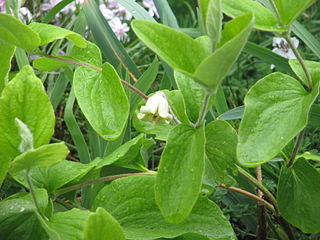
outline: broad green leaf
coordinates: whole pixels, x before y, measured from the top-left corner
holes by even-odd
[[[68,62],[60,61],[45,57],[39,57],[32,62],[33,67],[34,67],[39,70],[44,71],[54,71],[65,66],[72,65],[72,63]],[[69,57],[63,57],[59,56],[59,58],[63,59],[70,60],[74,61],[75,60]]]
[[[84,231],[84,240],[125,240],[125,236],[122,229],[120,225],[107,211],[100,207],[98,207],[95,213],[90,214],[85,228]]]
[[[190,124],[190,122],[186,113],[186,110],[184,101],[183,96],[179,90],[174,90],[170,91],[166,90],[163,90],[167,98],[171,109],[173,113],[182,123]]]
[[[74,85],[76,97],[82,111],[96,132],[105,139],[110,140],[114,140],[119,137],[125,126],[129,115],[129,104],[127,96],[120,81],[120,79],[114,68],[110,64],[106,63],[103,67],[102,73],[84,66],[77,68],[74,74]]]
[[[40,147],[35,149],[31,149],[23,153],[18,156],[10,163],[9,172],[14,173],[25,169],[29,169],[33,167],[41,166],[44,167],[44,166],[48,167],[61,161],[65,159],[65,158],[69,152],[67,148],[63,142],[61,143],[60,143],[44,145]]]
[[[17,19],[7,14],[0,13],[0,39],[8,44],[11,44],[30,51],[36,48],[40,45],[40,39],[37,33],[32,30],[27,26],[21,22]]]
[[[1,161],[0,168],[0,183],[1,183],[6,173],[8,167],[9,161],[21,153],[19,150],[21,140],[15,120],[17,118],[27,125],[33,135],[34,141],[34,147],[37,148],[44,144],[48,143],[53,133],[55,121],[54,113],[49,99],[44,90],[41,80],[36,77],[31,67],[26,65],[7,85],[3,91],[0,100],[0,132],[5,133],[0,136],[0,157]]]
[[[77,33],[73,32],[69,30],[52,25],[43,23],[38,23],[34,22],[29,25],[29,28],[38,34],[40,38],[40,46],[45,45],[56,40],[62,39],[66,38],[74,44],[79,47],[85,48],[86,46],[86,40],[83,39],[82,36]]]
[[[104,158],[99,158],[95,159],[95,165],[97,169],[99,169],[105,166],[113,164],[118,166],[127,167],[132,167],[141,170],[141,166],[145,168],[144,163],[145,162],[139,162],[138,159],[138,155],[140,152],[141,147],[143,147],[144,143],[149,140],[147,139],[146,139],[144,134],[141,134],[122,145],[110,154]]]
[[[179,89],[182,93],[186,108],[187,115],[188,115],[190,119],[194,122],[196,122],[198,118],[206,93],[206,89],[202,85],[197,82],[196,82],[191,78],[182,73],[175,71],[174,73],[175,79]],[[215,96],[211,96],[211,103]]]
[[[237,172],[236,164],[237,160],[236,152],[237,144],[237,134],[235,130],[230,124],[225,121],[220,120],[216,120],[208,124],[205,129],[206,139],[206,157],[208,158],[208,162],[211,166],[212,172],[205,172],[209,175],[207,177],[213,180],[212,184],[215,186],[219,186],[222,182],[225,184],[229,176],[228,169],[233,173]]]
[[[163,218],[155,202],[154,196],[155,192],[154,190],[155,176],[133,176],[116,180],[109,185],[105,186],[98,194],[94,202],[94,210],[98,207],[103,207],[120,223],[124,230],[127,239],[132,240],[149,240],[165,238],[172,238],[189,233],[196,233],[211,240],[236,239],[235,235],[230,224],[224,216],[218,206],[204,197],[200,197],[194,207],[190,215],[181,224],[170,224]]]
[[[222,17],[221,4],[221,0],[200,0],[199,3],[203,18],[206,31],[212,42],[213,48],[214,48],[216,44],[220,41],[221,30],[222,26]]]
[[[309,111],[312,104],[318,94],[318,84],[311,93],[308,93],[297,80],[287,75],[280,73],[273,73],[260,80],[250,89],[245,98],[245,110],[243,118],[240,125],[239,134],[239,142],[237,150],[238,159],[241,164],[248,167],[254,167],[270,160],[276,156],[307,124]]]
[[[280,24],[283,24],[284,26],[289,27],[292,22],[303,12],[313,4],[317,1],[315,0],[274,0],[276,6],[278,10],[280,16],[281,22]]]
[[[186,124],[180,124],[173,128],[170,132],[167,140],[167,144],[162,154],[156,180],[155,189],[155,198],[161,212],[167,221],[171,223],[179,223],[188,217],[198,198],[200,193],[203,173],[204,169],[205,141],[204,130],[203,126],[198,129]]]
[[[24,240],[32,240],[37,239],[42,240],[46,240],[47,238],[46,234],[39,223],[37,216],[35,213],[36,209],[32,199],[31,194],[27,194],[27,195],[19,197],[11,197],[0,202],[0,239],[21,240],[22,235]],[[41,195],[46,195],[47,200],[49,198],[44,191],[40,190],[36,190],[36,196],[41,199],[45,197]],[[41,209],[47,207],[41,204],[45,204],[45,201],[40,201],[39,204]]]
[[[283,28],[278,27],[277,19],[276,18],[274,14],[270,10],[266,8],[260,3],[256,1],[252,0],[240,0],[242,1],[234,0],[222,0],[222,9],[225,14],[233,18],[239,17],[240,16],[248,12],[252,12],[253,13],[255,18],[255,22],[254,27],[259,30],[275,32],[280,31],[285,31],[285,29]]]
[[[277,200],[281,215],[291,224],[299,228],[305,233],[320,233],[320,228],[319,216],[320,214],[320,185],[318,184],[320,181],[320,173],[304,159],[298,159],[291,168],[282,167],[279,182]]]
[[[6,84],[7,84],[8,74],[11,68],[11,60],[13,56],[15,51],[15,47],[12,45],[0,40],[0,53],[1,51],[0,58],[1,65],[0,72],[0,95],[1,97],[1,93]]]
[[[142,20],[134,20],[131,25],[134,31],[139,38],[152,50],[168,63],[172,67],[176,70],[189,73],[194,73],[197,67],[206,56],[207,58],[207,51],[204,50],[199,43],[187,35],[179,31],[160,24],[148,21]]]
[[[48,223],[47,223],[49,227],[59,233],[61,240],[67,239],[74,240],[83,240],[84,238],[84,229],[87,223],[88,219],[90,215],[90,211],[86,210],[82,210],[75,208],[74,209],[67,211],[63,212],[59,212],[54,215],[50,218]]]
[[[226,24],[222,34],[221,40],[218,44],[215,52],[204,60],[197,68],[193,76],[196,80],[212,90],[216,90],[221,82],[226,76],[230,69],[237,59],[246,43],[251,31],[253,24],[253,17],[251,13],[250,14],[246,14],[234,19]]]
[[[40,188],[45,188],[49,193],[53,193],[56,190],[67,184],[72,182],[74,180],[82,177],[94,168],[94,164],[84,164],[76,162],[64,160],[60,162],[49,167],[33,167],[30,171],[31,180],[34,186]],[[24,176],[25,175],[24,171],[19,172],[13,175],[16,181],[17,181],[25,186],[27,186]]]

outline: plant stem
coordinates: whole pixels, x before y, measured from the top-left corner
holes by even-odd
[[[266,217],[266,213],[265,209],[266,205],[264,203],[260,202],[258,202],[258,207],[257,205],[258,211],[258,225],[256,233],[257,237],[257,239],[265,240],[267,237],[267,232]],[[262,171],[261,166],[257,166],[256,169],[256,176],[257,180],[261,185],[262,183]],[[263,198],[263,193],[259,188],[258,190],[258,196],[261,198]]]
[[[235,187],[231,186],[229,187],[224,184],[221,184],[219,187],[234,191],[242,194],[245,195],[262,203],[274,213],[275,213],[275,208],[270,203],[256,195],[242,189]]]
[[[29,187],[30,193],[32,197],[34,203],[37,211],[40,216],[45,220],[46,220],[45,216],[43,216],[42,212],[40,210],[39,204],[38,204],[35,193],[30,177],[30,168],[26,170],[26,180]]]
[[[200,126],[202,123],[205,117],[206,113],[209,103],[210,98],[212,94],[213,93],[207,92],[205,96],[204,101],[202,105],[201,110],[199,114],[199,116],[195,125],[195,128],[201,127]]]
[[[60,58],[59,57],[43,54],[41,54],[48,58],[53,59],[59,61],[65,62],[78,65],[85,66],[100,72],[102,72],[102,68],[99,68],[95,66],[85,63],[72,60]],[[120,79],[121,83],[129,88],[137,94],[146,100],[148,99],[148,96],[146,95],[138,89],[131,84],[122,79]]]
[[[147,175],[152,175],[156,174],[156,172],[150,171],[149,172],[135,173],[122,174],[118,175],[110,176],[103,177],[86,182],[78,184],[63,188],[55,192],[55,195],[58,196],[63,194],[67,192],[73,191],[81,188],[85,186],[91,185],[96,183],[107,182],[105,181],[110,181],[121,178],[130,176]]]
[[[307,81],[308,85],[308,91],[311,92],[312,90],[312,81],[311,76],[306,66],[304,61],[299,52],[292,41],[289,35],[290,34],[286,34],[285,38],[286,40],[293,52],[300,64],[306,76]]]
[[[251,182],[262,191],[271,202],[275,209],[276,214],[279,214],[279,211],[277,206],[277,202],[275,198],[271,192],[262,184],[249,173],[242,168],[238,166],[237,167],[237,168],[240,174],[241,174]]]
[[[295,158],[297,154],[299,147],[302,142],[304,134],[304,130],[302,130],[297,137],[295,143],[290,159],[286,166],[289,168],[293,166]]]

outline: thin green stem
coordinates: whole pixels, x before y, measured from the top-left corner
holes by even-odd
[[[30,178],[30,169],[27,169],[26,172],[26,180],[29,187],[30,193],[32,197],[34,203],[37,211],[40,216],[45,220],[46,220],[45,216],[44,216],[40,210],[40,209],[39,205],[37,201],[35,192]]]
[[[55,192],[55,195],[58,196],[71,191],[77,190],[85,186],[103,182],[110,181],[121,178],[125,177],[141,175],[153,175],[157,173],[153,171],[148,171],[150,172],[134,173],[122,174],[118,175],[110,176],[103,177],[86,182],[78,184],[63,188]]]
[[[205,117],[209,103],[210,98],[212,94],[213,93],[207,92],[205,96],[204,101],[202,105],[201,110],[199,116],[195,125],[195,128],[201,127],[200,126],[202,123]]]
[[[311,92],[312,90],[312,79],[310,74],[306,66],[304,61],[299,52],[295,46],[289,35],[290,34],[286,34],[285,38],[286,40],[293,52],[300,64],[306,76],[307,81],[308,85],[308,91]]]
[[[60,58],[55,56],[45,55],[47,54],[40,54],[48,58],[63,62],[65,62],[77,65],[85,66],[100,72],[102,72],[102,68],[97,67],[89,64],[72,60]],[[137,94],[146,100],[148,99],[148,96],[146,95],[138,89],[131,84],[122,79],[120,79],[121,83],[129,88]]]
[[[289,168],[294,164],[294,161],[296,157],[300,144],[301,145],[303,138],[304,134],[304,130],[302,130],[297,137],[296,140],[291,156],[289,161],[286,166]]]
[[[237,168],[241,175],[242,175],[246,178],[262,191],[265,195],[271,202],[273,205],[275,209],[276,214],[279,214],[279,212],[276,199],[275,198],[271,192],[262,184],[254,177],[249,173],[242,168],[238,166],[237,167]]]

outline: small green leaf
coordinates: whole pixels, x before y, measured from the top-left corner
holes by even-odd
[[[304,71],[297,59],[291,59],[293,60],[289,60],[289,64],[294,73],[303,81],[307,84],[309,84],[308,83],[305,72]],[[305,64],[310,74],[313,79],[314,85],[316,85],[319,77],[320,77],[319,75],[317,75],[319,72],[320,67],[320,63],[319,62],[309,61],[305,61]]]
[[[311,165],[307,161],[299,158],[295,163],[292,168],[287,168],[283,166],[281,172],[279,182],[277,199],[280,213],[288,222],[301,229],[305,233],[320,233],[320,224],[319,220],[320,212],[320,185],[316,183],[320,183],[320,173]]]
[[[200,194],[202,179],[204,168],[204,160],[205,144],[204,127],[196,129],[186,124],[180,124],[173,128],[170,132],[167,140],[167,144],[162,154],[156,180],[155,191],[155,198],[161,212],[167,221],[171,223],[180,223],[189,215]]]
[[[19,130],[19,134],[21,139],[21,141],[18,148],[21,153],[25,152],[31,149],[33,149],[34,145],[33,136],[30,130],[27,125],[24,124],[20,119],[16,118],[15,117],[16,124]]]
[[[30,51],[36,48],[40,45],[40,39],[37,33],[32,30],[27,26],[21,22],[17,19],[7,14],[0,13],[0,39],[8,44],[11,44]]]
[[[63,212],[59,212],[52,216],[47,223],[49,227],[59,233],[60,239],[62,240],[66,239],[79,240],[83,240],[84,238],[84,227],[86,226],[88,219],[90,215],[90,211],[86,210],[82,210],[75,208],[74,209],[67,211]]]
[[[228,168],[233,173],[237,172],[236,164],[237,160],[236,152],[237,144],[237,134],[234,128],[230,124],[225,121],[217,120],[218,121],[213,121],[207,125],[205,129],[206,137],[206,156],[209,160],[208,162],[211,166],[212,172],[205,172],[209,175],[208,177],[214,181],[210,182],[215,186],[219,186],[221,183],[225,183],[229,177]]]
[[[45,57],[39,57],[32,62],[33,67],[34,67],[39,70],[44,71],[54,71],[65,66],[72,65],[72,63],[68,62],[60,61]],[[59,56],[59,58],[69,60],[75,60],[70,57]]]
[[[281,22],[280,24],[282,24],[287,27],[289,27],[292,22],[303,12],[317,1],[315,0],[274,0],[276,6],[278,10],[280,16]]]
[[[103,207],[120,223],[124,230],[127,239],[138,240],[171,239],[189,233],[194,233],[211,240],[232,240],[236,239],[235,235],[230,224],[217,205],[209,200],[205,197],[200,197],[194,207],[190,215],[180,224],[173,224],[169,223],[162,217],[154,198],[155,192],[154,190],[155,176],[133,176],[116,180],[106,186],[100,191],[95,199],[93,208]]]
[[[141,148],[148,139],[146,139],[144,134],[141,134],[122,145],[110,154],[104,158],[103,159],[99,158],[95,159],[95,164],[97,169],[99,169],[105,166],[113,164],[119,166],[128,167],[136,169],[141,170],[141,165],[143,168],[145,164],[137,161],[139,159],[138,156],[139,153]]]
[[[225,14],[233,18],[235,18],[240,16],[248,12],[252,12],[253,13],[255,18],[255,22],[254,27],[259,30],[275,32],[280,31],[285,31],[285,29],[278,26],[277,20],[274,14],[270,10],[266,8],[260,3],[256,1],[252,0],[222,0],[222,9]]]
[[[221,4],[221,0],[200,0],[199,3],[201,10],[203,18],[206,31],[212,42],[213,47],[214,49],[216,45],[220,40],[221,31],[222,25],[222,17]]]
[[[98,207],[95,213],[90,214],[86,226],[84,230],[84,236],[83,240],[125,240],[125,237],[122,229],[120,225],[107,211],[100,207]]]
[[[44,145],[36,149],[31,149],[26,152],[23,153],[15,158],[10,164],[9,172],[14,173],[25,169],[29,169],[33,167],[40,166],[47,166],[47,167],[59,162],[65,159],[65,158],[69,152],[67,148],[63,142],[61,143],[60,143]]]
[[[239,134],[239,142],[237,150],[238,159],[241,164],[248,167],[254,167],[270,160],[278,154],[307,124],[309,110],[317,95],[319,87],[315,87],[313,91],[309,93],[305,90],[297,80],[287,75],[280,73],[273,73],[260,80],[250,89],[245,98],[245,110],[243,118],[240,125]]]
[[[104,64],[102,73],[84,66],[77,68],[74,74],[74,88],[77,100],[83,113],[91,125],[98,134],[105,139],[110,140],[114,140],[119,137],[125,126],[129,115],[129,102],[118,75],[114,68],[109,63]]]
[[[311,160],[320,162],[320,155],[313,154],[309,152],[305,152],[301,154],[296,156],[296,159],[301,158],[305,158],[307,160]]]
[[[230,69],[237,59],[246,43],[251,31],[253,24],[253,18],[252,14],[245,14],[227,23],[223,31],[221,40],[218,44],[215,52],[204,60],[197,68],[193,76],[196,80],[212,90],[216,91],[221,81],[225,78],[228,73]]]
[[[39,36],[41,41],[39,45],[42,46],[54,41],[57,40],[66,38],[74,44],[79,47],[85,48],[86,46],[86,40],[82,38],[82,36],[77,33],[73,32],[69,30],[52,25],[43,23],[38,23],[34,22],[29,25],[29,26],[34,32],[38,33]]]
[[[172,67],[176,70],[189,73],[193,73],[204,58],[207,57],[207,51],[205,51],[199,43],[187,35],[177,30],[175,30],[164,25],[144,20],[133,20],[131,25],[134,31],[139,38],[152,50],[168,63]]]
[[[5,133],[0,136],[0,157],[1,161],[0,168],[0,183],[1,183],[6,173],[8,167],[9,161],[21,153],[19,149],[21,138],[19,134],[18,129],[15,123],[16,118],[20,119],[30,130],[34,139],[34,147],[36,148],[48,143],[53,133],[55,121],[54,113],[49,99],[44,90],[41,80],[36,77],[31,67],[26,65],[6,86],[2,93],[0,100],[0,132]]]
[[[191,78],[182,73],[175,71],[174,73],[175,79],[179,89],[182,93],[186,108],[187,115],[188,115],[190,119],[194,122],[196,122],[199,116],[200,111],[206,94],[206,90],[203,85],[202,85],[197,82],[196,82]],[[213,103],[214,97],[212,94],[210,102]]]
[[[170,91],[166,90],[163,90],[167,98],[171,109],[173,113],[182,123],[190,124],[190,122],[186,113],[186,110],[184,100],[182,95],[180,91],[178,90],[174,90]]]
[[[15,51],[15,47],[12,45],[0,40],[0,53],[1,51],[0,58],[1,65],[0,72],[0,95],[1,97],[1,93],[8,81],[8,74],[11,68],[11,60],[13,56]]]

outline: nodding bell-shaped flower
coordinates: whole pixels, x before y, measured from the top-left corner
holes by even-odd
[[[141,106],[140,111],[137,116],[139,120],[147,117],[151,117],[153,121],[154,120],[158,121],[162,119],[166,122],[165,123],[169,124],[173,118],[172,114],[170,114],[170,108],[166,97],[164,93],[160,91],[158,91],[148,99],[145,106]]]

